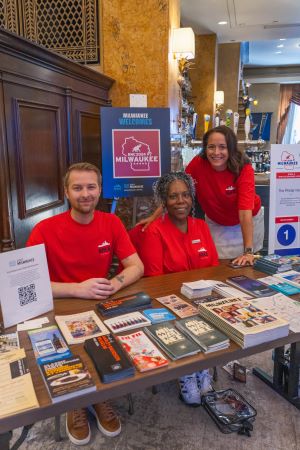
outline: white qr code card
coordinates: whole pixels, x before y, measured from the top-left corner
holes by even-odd
[[[45,313],[53,309],[53,299],[44,244],[34,246],[8,252],[0,253],[0,299],[4,325],[5,328],[15,325],[19,323]]]

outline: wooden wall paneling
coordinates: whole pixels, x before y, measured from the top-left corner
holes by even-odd
[[[101,124],[100,107],[104,105],[97,103],[93,103],[84,102],[80,99],[72,99],[74,123],[73,131],[74,129],[74,153],[77,153],[77,161],[86,161],[91,163],[98,167],[102,174],[102,163],[101,140]],[[107,211],[108,211],[109,207],[107,202],[101,198],[98,207]]]
[[[100,113],[99,106],[110,106],[109,90],[114,80],[93,70],[63,58],[33,43],[0,28],[0,81],[1,85],[0,102],[0,200],[3,213],[0,220],[0,251],[24,246],[32,227],[41,220],[64,210],[69,206],[63,198],[62,176],[67,166],[71,163],[86,158],[94,162],[100,159],[100,127],[98,119]]]
[[[62,177],[66,167],[66,158],[68,142],[67,135],[66,105],[65,97],[52,93],[47,93],[24,86],[16,86],[9,83],[4,83],[4,91],[6,115],[14,124],[14,128],[8,125],[6,130],[9,152],[9,167],[12,186],[12,207],[16,247],[24,246],[31,230],[35,223],[48,216],[65,210],[67,206],[64,199],[62,181]]]
[[[9,174],[9,170],[7,154],[7,147],[5,127],[4,95],[3,90],[2,74],[0,71],[0,163],[0,206],[1,210],[0,219],[0,252],[8,251],[14,249],[14,237],[11,219],[12,216],[11,211],[11,198]]]

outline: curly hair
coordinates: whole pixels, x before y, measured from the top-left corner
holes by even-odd
[[[238,177],[241,171],[245,164],[249,164],[250,160],[244,152],[238,148],[237,138],[235,134],[232,129],[226,126],[222,125],[211,129],[206,132],[203,137],[203,150],[200,155],[203,159],[207,159],[207,155],[206,153],[209,137],[214,133],[218,133],[222,134],[225,138],[227,146],[229,158],[228,157],[227,166],[228,170],[235,174]]]
[[[154,197],[157,204],[165,206],[166,205],[169,188],[171,183],[175,181],[182,181],[185,183],[192,198],[193,203],[194,205],[195,191],[195,187],[193,178],[189,175],[184,172],[172,172],[164,175],[156,181],[153,185]]]
[[[94,165],[90,163],[86,162],[78,162],[80,163],[75,163],[70,166],[69,167],[64,177],[64,186],[67,190],[69,182],[70,174],[73,170],[79,171],[86,171],[95,172],[97,176],[97,179],[99,187],[101,187],[102,178],[99,168]]]

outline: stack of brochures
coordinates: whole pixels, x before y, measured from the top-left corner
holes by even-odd
[[[176,360],[188,356],[193,355],[201,351],[200,347],[191,339],[186,336],[181,332],[170,322],[166,322],[159,324],[155,324],[145,328],[145,332],[172,360]]]
[[[104,316],[109,316],[123,314],[151,307],[151,299],[148,294],[146,294],[143,292],[140,292],[114,299],[105,300],[97,305],[97,309],[100,314]]]
[[[109,331],[94,311],[90,310],[85,312],[75,314],[55,316],[56,321],[68,344],[72,344],[83,343],[87,339],[94,337],[101,336],[109,333]]]
[[[126,335],[118,336],[118,340],[120,341],[123,347],[130,357],[137,369],[142,372],[159,368],[168,365],[168,361],[165,357],[151,341],[145,334],[143,331],[137,331],[133,333]]]
[[[39,406],[34,389],[30,372],[27,366],[25,351],[24,349],[15,348],[15,349],[1,353],[0,356],[0,371],[1,375],[0,380],[0,418],[22,412]]]
[[[40,364],[52,362],[60,360],[68,357],[72,355],[61,333],[57,326],[53,325],[28,331],[28,333],[37,363]]]
[[[256,258],[254,262],[254,267],[256,270],[264,272],[269,274],[273,274],[283,272],[292,269],[292,261],[289,257],[282,256],[275,254],[269,254],[271,255],[266,255],[262,257]]]
[[[85,349],[91,358],[99,375],[102,382],[107,383],[120,380],[134,375],[135,370],[129,358],[121,345],[117,342],[115,337],[111,334],[90,339],[85,341],[84,346]]]
[[[214,283],[213,290],[223,298],[237,297],[250,298],[252,297],[248,295],[235,288],[234,288],[223,282],[214,280],[208,280],[212,283]]]
[[[209,353],[225,349],[229,347],[230,342],[227,336],[219,330],[214,327],[210,324],[202,319],[198,316],[194,316],[192,317],[178,320],[175,322],[175,326],[186,335],[191,338],[200,346],[201,350],[205,353]]]
[[[300,293],[300,286],[298,287],[297,287],[286,281],[275,276],[269,276],[261,278],[258,280],[268,285],[273,289],[284,294],[289,295],[287,296],[292,295]]]
[[[189,282],[184,282],[182,285],[181,289],[181,293],[190,299],[193,299],[209,295],[211,295],[212,290],[213,286],[206,281],[202,280],[197,280],[199,281]]]
[[[152,324],[159,323],[176,319],[175,315],[173,314],[165,308],[155,308],[151,309],[143,310],[143,314],[150,320]]]
[[[291,270],[286,272],[274,275],[277,276],[275,277],[286,282],[298,288],[300,288],[300,274],[299,272],[294,270]]]
[[[282,319],[278,318],[259,308],[247,300],[240,298],[226,298],[207,303],[199,304],[199,311],[200,315],[227,334],[233,340],[239,344],[243,348],[249,347],[287,336],[289,332],[289,323]]]

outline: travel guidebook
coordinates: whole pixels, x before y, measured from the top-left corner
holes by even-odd
[[[93,310],[85,312],[76,314],[55,316],[56,321],[68,344],[72,344],[83,343],[87,339],[94,337],[101,336],[109,333],[109,331],[94,311]]]
[[[241,347],[245,348],[283,337],[288,335],[289,331],[289,323],[283,319],[278,318],[259,308],[250,302],[242,298],[226,298],[199,305],[199,314],[214,325],[223,331],[233,340],[238,343]]]
[[[152,307],[151,306],[151,299],[147,293],[141,292],[136,293],[118,298],[106,300],[96,305],[99,313],[104,316],[120,315],[121,314]]]
[[[151,339],[155,341],[164,352],[173,360],[175,360],[186,356],[193,355],[201,351],[200,347],[193,340],[189,338],[177,329],[175,327],[171,322],[165,322],[161,324],[155,324],[145,328],[145,332]]]
[[[53,402],[61,401],[64,400],[96,390],[96,387],[89,372],[79,356],[73,356],[54,362],[46,363],[40,365],[40,369],[50,396]]]
[[[157,298],[157,300],[165,306],[167,307],[181,318],[188,317],[197,314],[197,308],[183,300],[176,295],[172,294],[167,296]]]
[[[218,293],[214,291],[210,294],[212,295],[203,296],[205,297],[198,298],[192,301],[192,304],[197,307],[198,307],[198,305],[202,303],[206,303],[212,301],[222,298],[226,298],[225,297]]]
[[[107,383],[120,380],[134,375],[135,370],[127,354],[120,344],[112,334],[105,335],[86,340],[84,344],[84,348],[91,358],[94,364],[102,382]]]
[[[51,362],[55,361],[71,356],[71,352],[67,346],[64,339],[57,326],[53,325],[55,326],[50,326],[27,331],[29,336],[37,363],[40,364],[47,362]]]
[[[121,343],[123,347],[130,357],[137,369],[142,372],[159,368],[168,365],[168,360],[164,356],[145,334],[143,331],[138,331],[131,334],[127,335],[118,336],[118,339]]]
[[[276,291],[260,281],[255,279],[252,279],[243,275],[235,276],[231,277],[226,280],[228,283],[255,297],[264,297],[274,295],[276,294]]]
[[[228,348],[230,341],[226,335],[198,316],[191,316],[193,317],[177,320],[175,323],[176,328],[177,328],[185,334],[192,338],[201,348],[204,353],[208,353],[219,350],[223,349]]]

